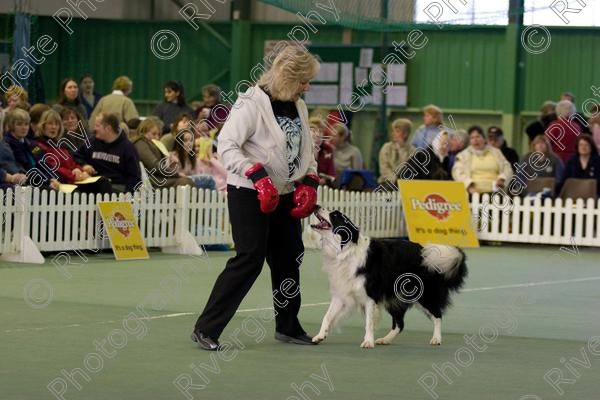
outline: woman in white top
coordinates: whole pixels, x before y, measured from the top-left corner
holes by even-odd
[[[286,291],[295,295],[285,298],[274,297],[276,339],[288,343],[313,345],[311,337],[306,334],[297,317],[301,303],[299,270],[303,248],[300,219],[308,216],[316,209],[318,177],[308,119],[308,112],[301,95],[310,88],[309,81],[317,75],[319,63],[312,55],[296,47],[288,46],[281,51],[274,60],[270,69],[262,75],[257,85],[240,94],[218,138],[218,152],[227,171],[227,193],[229,214],[236,255],[228,260],[225,268],[216,281],[208,301],[193,330],[192,337],[204,350],[215,350],[219,348],[218,338],[258,276],[266,259],[271,271],[271,280],[274,293],[280,293],[283,281],[288,285]]]

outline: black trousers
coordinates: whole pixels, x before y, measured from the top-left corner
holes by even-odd
[[[228,260],[224,269],[217,279],[206,305],[196,323],[196,328],[214,339],[218,338],[235,313],[244,298],[261,272],[265,259],[270,267],[272,288],[277,291],[274,297],[274,308],[276,312],[276,331],[289,335],[305,334],[297,318],[301,302],[299,287],[299,268],[304,248],[302,241],[300,220],[294,219],[290,216],[290,211],[293,207],[292,194],[282,195],[276,210],[269,214],[261,213],[256,190],[228,185],[228,208],[236,255]]]

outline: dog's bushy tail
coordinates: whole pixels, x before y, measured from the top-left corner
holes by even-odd
[[[442,274],[446,280],[448,289],[457,290],[463,285],[468,272],[466,265],[466,256],[462,249],[455,247],[445,245],[429,244],[424,246],[422,251],[423,261],[423,265],[432,272]]]

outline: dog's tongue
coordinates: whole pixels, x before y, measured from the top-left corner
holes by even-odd
[[[325,220],[321,221],[317,224],[313,224],[310,226],[316,229],[319,229],[324,230],[329,228],[329,224]]]

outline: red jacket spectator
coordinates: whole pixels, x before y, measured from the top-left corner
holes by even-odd
[[[546,129],[545,134],[551,145],[553,152],[565,163],[574,155],[576,154],[576,144],[578,136],[582,133],[580,125],[574,122],[570,122],[564,118],[559,118],[550,124],[550,126]]]
[[[320,149],[317,157],[318,171],[319,175],[324,174],[335,177],[336,173],[335,174],[334,155],[334,150],[332,146],[324,142],[320,145]]]
[[[53,139],[43,138],[38,138],[36,141],[39,147],[46,155],[44,160],[46,165],[51,169],[54,170],[58,177],[59,182],[71,184],[75,182],[75,177],[73,170],[78,169],[83,172],[83,167],[75,161],[71,152],[66,147],[58,147],[54,141],[51,145],[49,142]]]

